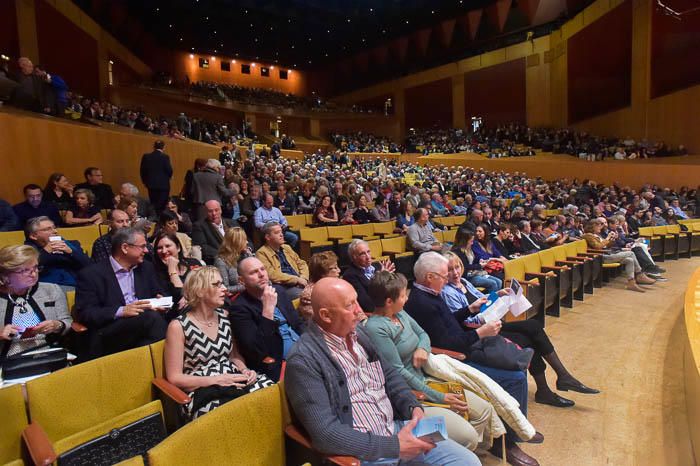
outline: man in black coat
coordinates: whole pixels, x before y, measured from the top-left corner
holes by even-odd
[[[88,189],[92,191],[95,196],[95,205],[102,209],[106,209],[110,210],[114,208],[114,194],[111,186],[102,182],[103,178],[103,175],[100,169],[96,167],[89,167],[84,170],[85,183],[81,183],[75,186],[74,191],[81,189]]]
[[[142,182],[148,189],[150,202],[159,214],[162,211],[169,197],[170,189],[170,180],[173,174],[173,170],[169,156],[163,152],[165,144],[162,140],[157,140],[154,144],[154,151],[151,153],[143,154],[140,166],[140,174]]]
[[[114,232],[112,240],[112,254],[109,259],[86,267],[79,273],[76,294],[76,310],[79,321],[88,327],[90,338],[90,357],[97,357],[157,342],[165,337],[167,325],[162,309],[154,309],[146,299],[160,297],[165,294],[161,287],[152,264],[143,261],[147,244],[146,239],[142,231],[131,228],[125,228]]]
[[[195,222],[192,229],[192,241],[193,245],[201,246],[202,252],[202,259],[208,264],[213,264],[226,231],[226,230],[239,224],[233,219],[222,218],[222,213],[221,204],[216,200],[209,200],[204,205],[206,212],[206,218],[202,220]]]
[[[304,323],[299,317],[283,288],[273,285],[270,281],[265,267],[261,261],[253,256],[240,261],[238,267],[239,280],[245,287],[245,291],[238,296],[230,306],[229,317],[238,347],[248,367],[265,374],[274,381],[279,381],[282,362],[286,357],[288,351],[305,329]]]
[[[345,271],[342,278],[351,284],[358,294],[358,302],[363,311],[368,312],[374,312],[375,306],[368,293],[368,288],[369,282],[376,270],[386,270],[390,272],[395,272],[395,265],[388,260],[380,263],[378,268],[372,265],[372,258],[370,249],[368,243],[359,239],[355,239],[348,245],[348,253],[352,264]]]

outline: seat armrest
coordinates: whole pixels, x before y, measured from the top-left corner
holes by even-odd
[[[55,462],[57,456],[49,439],[43,428],[37,422],[32,422],[22,431],[22,437],[33,461],[35,465],[46,466]]]
[[[431,347],[431,353],[434,354],[443,354],[457,360],[462,361],[466,359],[466,355],[465,354],[450,350],[441,348],[433,347]]]
[[[78,322],[73,321],[71,324],[71,330],[75,332],[76,333],[83,333],[87,331],[88,329],[86,326]]]
[[[285,427],[285,435],[303,447],[313,451],[314,450],[310,440],[306,434],[294,425],[292,424]],[[326,456],[325,459],[330,462],[339,466],[360,466],[361,462],[357,458],[349,456]]]
[[[542,266],[541,269],[546,271],[569,270],[569,267],[567,266]]]
[[[525,275],[526,279],[530,279],[527,277],[544,278],[550,278],[555,275],[554,274],[553,272],[543,273],[534,273],[527,272]]]
[[[152,380],[152,384],[162,393],[174,402],[180,405],[184,405],[190,402],[191,398],[179,388],[165,379],[166,378],[158,377]]]

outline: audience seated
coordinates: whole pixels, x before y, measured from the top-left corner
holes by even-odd
[[[108,215],[109,229],[107,233],[97,238],[93,244],[92,249],[91,258],[93,262],[99,262],[107,259],[111,256],[112,246],[111,248],[112,236],[113,234],[120,229],[130,227],[130,222],[129,217],[124,211],[117,209],[112,209]]]
[[[304,331],[305,323],[298,316],[284,289],[271,283],[264,265],[260,260],[254,257],[248,257],[239,261],[238,266],[239,279],[246,289],[234,300],[229,309],[229,316],[233,328],[234,336],[244,358],[250,367],[266,375],[275,382],[279,380],[283,360],[285,360],[290,349]],[[266,361],[270,357],[273,361]]]
[[[272,219],[263,225],[262,232],[265,244],[256,251],[256,256],[265,266],[271,283],[283,287],[290,301],[299,297],[304,287],[308,286],[309,272],[307,264],[293,249],[291,245],[287,244],[282,225]]]
[[[365,464],[378,464],[379,460],[416,460],[423,464],[458,465],[477,465],[481,462],[473,453],[450,439],[435,444],[413,437],[412,430],[425,414],[423,409],[399,373],[381,358],[362,328],[356,326],[361,310],[357,300],[357,295],[348,283],[336,278],[324,278],[315,285],[312,295],[313,321],[289,355],[285,381],[285,390],[293,411],[310,437],[313,445],[322,453],[357,457]]]
[[[370,313],[374,311],[374,303],[368,294],[369,281],[374,275],[377,269],[373,264],[371,251],[367,242],[359,239],[353,239],[348,246],[348,252],[351,262],[350,266],[343,273],[342,278],[353,286],[356,292],[359,305],[364,312]],[[386,260],[378,263],[379,270],[385,270],[391,272],[395,272],[395,265],[390,261]]]
[[[262,204],[255,210],[253,215],[255,228],[262,232],[265,230],[265,226],[269,223],[274,222],[282,229],[284,238],[291,248],[295,248],[299,238],[295,233],[289,231],[287,220],[282,213],[274,204],[273,196],[270,194],[264,194],[262,197]]]
[[[43,200],[46,202],[53,203],[60,210],[69,210],[73,205],[73,200],[74,188],[67,177],[61,173],[54,173],[50,175],[43,192]]]
[[[427,209],[421,207],[416,210],[414,217],[415,222],[407,228],[407,241],[411,248],[418,254],[430,251],[440,251],[445,247],[435,237],[433,233],[434,228],[429,219],[429,213]]]
[[[233,337],[227,311],[223,308],[225,293],[218,271],[213,267],[205,267],[194,271],[188,277],[184,286],[184,298],[186,305],[182,313],[168,325],[164,353],[165,372],[168,380],[187,393],[190,399],[183,407],[184,414],[190,421],[238,397],[273,384],[272,380],[248,368],[245,360],[241,355],[237,342]]]
[[[176,212],[166,209],[161,212],[155,231],[154,238],[158,236],[161,233],[169,233],[175,235],[181,246],[184,257],[189,258],[201,259],[201,249],[198,245],[193,247],[191,237],[188,235],[179,231],[179,227],[180,223]]]
[[[96,167],[89,167],[85,169],[84,174],[86,181],[75,186],[75,190],[80,189],[89,189],[95,196],[95,200],[94,204],[101,209],[114,209],[114,195],[111,186],[102,182],[103,176],[102,171]]]
[[[238,225],[231,219],[222,218],[222,213],[220,201],[215,200],[209,200],[204,205],[206,212],[205,218],[194,223],[192,231],[192,242],[195,246],[199,246],[202,251],[202,259],[209,265],[213,264],[219,250],[225,233],[227,229]]]
[[[24,202],[14,205],[13,209],[19,223],[20,229],[23,229],[28,221],[33,218],[40,217],[47,217],[56,225],[61,226],[63,222],[58,210],[54,204],[43,201],[43,194],[41,188],[35,184],[29,184],[22,189],[26,200]]]
[[[309,282],[300,295],[300,303],[296,310],[301,317],[308,320],[312,317],[313,313],[311,302],[311,295],[313,290],[314,284],[323,278],[328,277],[339,278],[341,270],[338,264],[338,256],[332,251],[324,251],[313,255],[312,256],[309,263]],[[365,317],[360,320],[365,320]]]
[[[230,296],[242,292],[245,288],[239,281],[237,269],[238,262],[244,258],[253,255],[251,250],[244,230],[239,227],[233,227],[226,230],[217,256],[214,261],[213,265],[218,269],[221,275],[223,283],[227,290]]]
[[[68,226],[75,226],[98,225],[103,222],[103,218],[100,209],[94,205],[95,198],[93,192],[87,189],[77,189],[74,194],[74,205],[69,208],[66,212],[64,222]]]
[[[154,206],[147,200],[139,196],[139,190],[133,183],[123,183],[120,187],[119,195],[115,196],[114,203],[117,208],[122,201],[130,201],[136,204],[136,216],[139,220],[142,219],[151,222],[157,220],[157,215]]]
[[[54,222],[50,218],[42,216],[30,219],[27,223],[25,229],[26,240],[25,244],[34,248],[39,252],[40,280],[43,282],[56,284],[66,291],[75,289],[78,274],[84,267],[90,264],[90,259],[83,251],[79,242],[75,240],[65,240],[58,236]]]
[[[76,294],[76,310],[79,321],[88,326],[90,334],[90,356],[96,357],[152,343],[164,338],[167,326],[166,321],[162,314],[165,310],[152,307],[148,299],[162,297],[164,293],[152,264],[144,260],[148,244],[142,231],[131,228],[122,228],[112,233],[112,249],[109,259],[87,266],[79,273]]]
[[[191,271],[199,269],[204,265],[203,262],[197,259],[185,257],[183,249],[177,236],[172,233],[163,231],[156,236],[153,242],[155,252],[153,264],[159,279],[161,283],[162,289],[166,290],[166,295],[173,297],[174,309],[181,308],[185,303],[179,301],[182,297],[182,290],[187,277]]]
[[[56,342],[70,330],[72,321],[65,294],[56,284],[39,282],[39,254],[35,248],[25,245],[4,246],[0,251],[0,332],[0,361],[21,352],[43,345],[47,342]]]

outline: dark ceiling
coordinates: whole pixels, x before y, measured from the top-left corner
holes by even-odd
[[[289,0],[283,1],[261,0],[74,0],[81,8],[138,55],[146,34],[162,47],[206,54],[218,54],[277,63],[291,67],[314,68],[322,64],[332,62],[425,27],[433,26],[443,20],[462,16],[469,11],[493,5],[496,0]]]

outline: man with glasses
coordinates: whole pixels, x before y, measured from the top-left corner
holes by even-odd
[[[408,228],[407,235],[407,242],[417,255],[430,251],[442,251],[443,245],[437,240],[432,232],[434,228],[429,220],[429,211],[425,208],[418,208],[414,214],[415,223]]]
[[[373,265],[371,251],[367,242],[359,239],[353,239],[348,247],[348,253],[350,257],[351,264],[343,274],[342,278],[351,284],[356,291],[358,296],[358,302],[363,311],[368,312],[373,312],[375,308],[374,304],[368,293],[369,282],[377,270],[385,270],[391,272],[395,272],[395,266],[392,262],[388,260],[378,263],[378,267]]]
[[[46,216],[57,225],[62,225],[61,217],[57,208],[54,204],[43,201],[43,195],[41,187],[35,184],[28,184],[22,189],[25,197],[25,201],[13,206],[14,212],[18,220],[20,229],[24,228],[26,224],[31,218]]]
[[[81,269],[90,264],[90,259],[83,251],[79,242],[75,240],[65,240],[58,236],[54,222],[48,217],[40,216],[29,220],[26,225],[25,232],[27,239],[24,243],[39,250],[40,282],[58,284],[64,291],[72,291],[75,287],[78,273]]]
[[[95,196],[95,205],[102,209],[112,209],[114,206],[114,195],[112,187],[108,184],[103,183],[103,175],[100,169],[96,167],[89,167],[84,170],[84,175],[86,182],[75,185],[75,190],[82,189],[88,189],[92,191]]]
[[[518,401],[521,412],[527,417],[527,401],[528,397],[527,376],[524,371],[498,369],[470,362],[469,357],[473,345],[481,339],[498,335],[502,324],[500,320],[492,321],[476,329],[463,329],[441,297],[441,291],[448,282],[448,259],[435,252],[427,252],[419,257],[414,267],[415,283],[404,309],[428,335],[432,344],[437,347],[459,352],[467,355],[466,363],[490,377]],[[523,466],[534,466],[539,463],[520,449],[515,442],[517,436],[507,426],[506,443],[506,453],[509,464]],[[494,455],[502,457],[504,453],[500,442],[496,442],[491,450]],[[541,443],[544,439],[543,434],[538,433],[528,442]]]
[[[109,259],[84,268],[79,275],[76,293],[76,310],[79,321],[88,326],[90,333],[90,357],[97,357],[157,342],[165,337],[167,323],[163,313],[166,309],[153,308],[147,299],[161,297],[164,293],[152,264],[143,260],[147,250],[147,243],[143,231],[132,228],[122,228],[112,234],[112,250]]]

